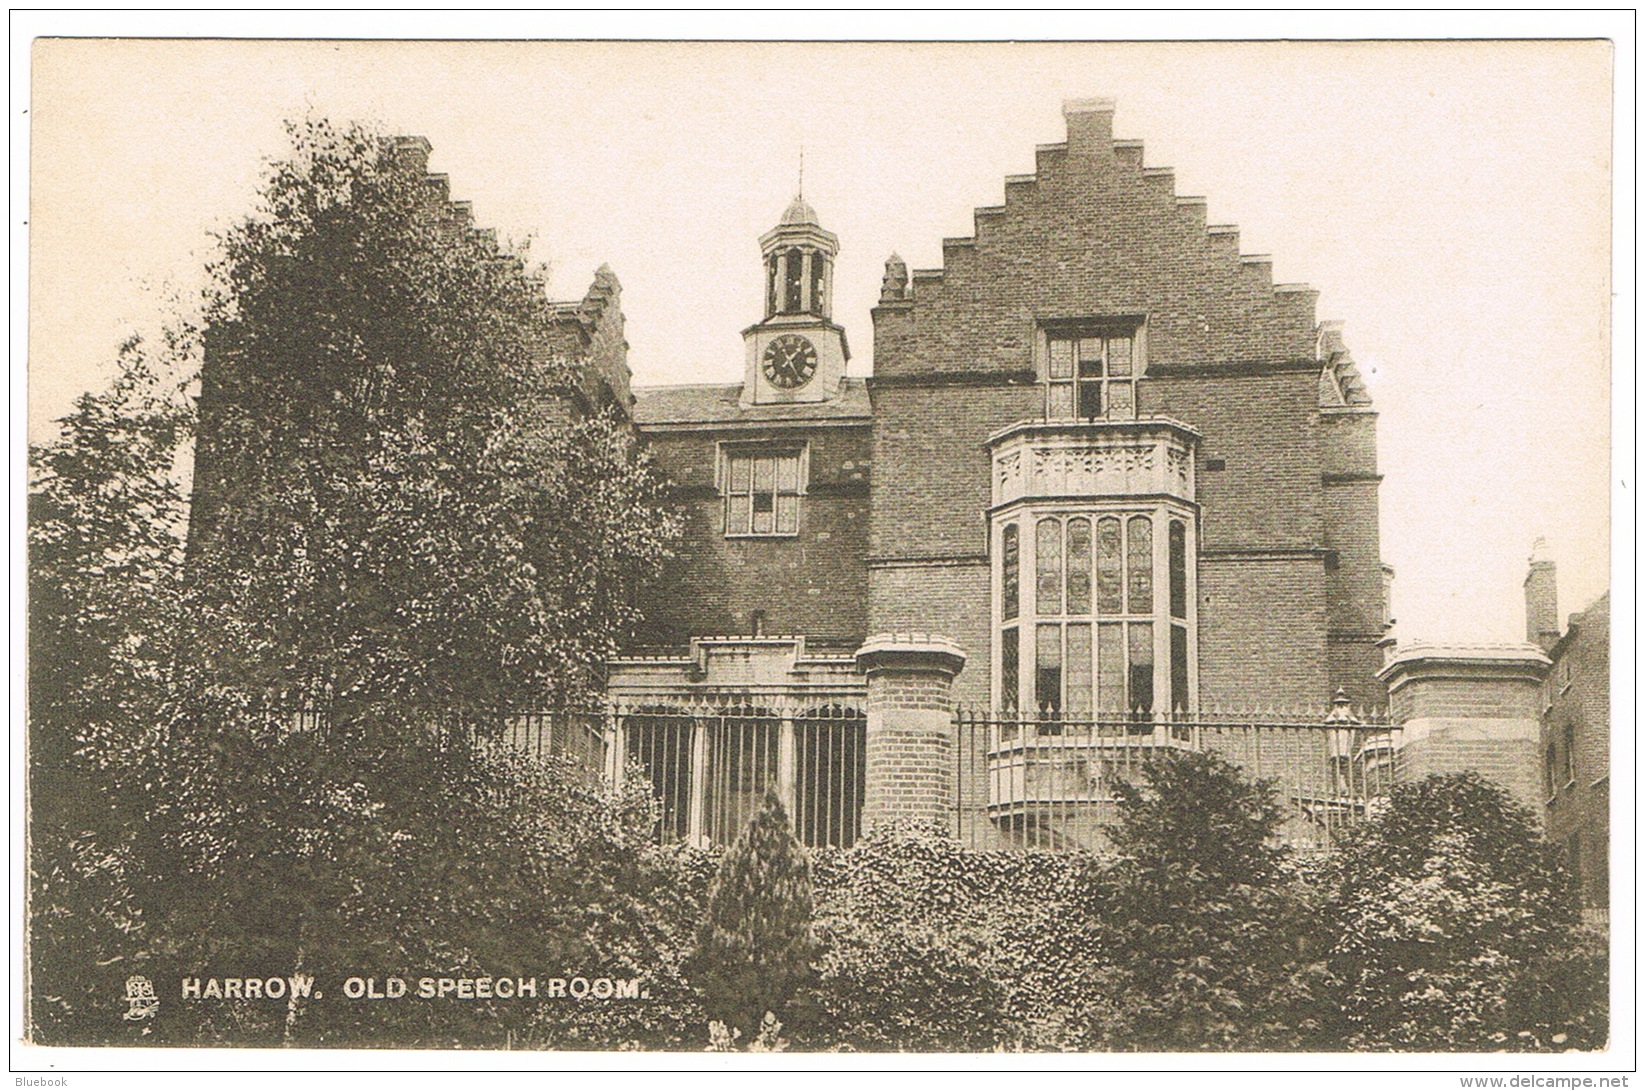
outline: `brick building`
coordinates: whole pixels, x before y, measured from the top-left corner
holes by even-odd
[[[1563,635],[1558,628],[1556,569],[1539,539],[1526,581],[1527,637],[1546,647],[1550,665],[1539,694],[1538,770],[1541,774],[1538,795],[1548,838],[1564,848],[1572,871],[1579,878],[1584,906],[1592,912],[1609,910],[1609,671],[1610,617],[1608,591],[1580,612],[1571,615]]]
[[[617,411],[638,430],[687,519],[678,561],[643,604],[645,623],[606,669],[608,704],[584,740],[615,779],[641,770],[661,803],[663,836],[720,843],[734,837],[766,790],[778,791],[807,844],[850,844],[868,825],[899,817],[939,823],[980,845],[1092,845],[1114,797],[1113,784],[1163,748],[1209,749],[1278,784],[1293,837],[1321,843],[1396,777],[1467,768],[1489,772],[1533,807],[1542,804],[1544,735],[1586,775],[1583,800],[1604,797],[1603,746],[1585,758],[1559,732],[1603,731],[1603,713],[1584,706],[1547,724],[1539,701],[1552,647],[1593,678],[1592,619],[1561,639],[1550,599],[1531,624],[1538,645],[1390,647],[1387,567],[1380,560],[1375,409],[1335,323],[1316,320],[1312,288],[1272,283],[1269,259],[1240,254],[1236,228],[1207,224],[1204,199],[1176,195],[1170,169],[1146,167],[1140,142],[1114,139],[1109,101],[1067,104],[1067,140],[1037,148],[1035,174],[1005,178],[1003,204],[977,209],[973,236],[943,240],[943,267],[913,271],[891,254],[872,315],[873,376],[848,376],[849,338],[833,308],[837,238],[800,196],[758,242],[764,289],[750,305],[741,383],[631,389],[619,281],[603,266],[582,300],[553,304],[543,353],[580,362],[580,379],[558,394],[554,412]],[[210,540],[237,469],[219,457],[214,408],[235,392],[205,377],[191,550]],[[406,137],[394,151],[441,227],[492,241],[428,165],[428,142]],[[1559,797],[1559,830],[1590,869],[1593,804]],[[1352,708],[1387,704],[1392,722],[1365,722]]]
[[[1145,167],[1140,142],[1113,139],[1111,102],[1069,103],[1066,142],[1038,148],[1035,174],[1005,179],[1003,205],[977,209],[973,236],[943,240],[943,268],[911,271],[893,254],[872,317],[873,377],[847,377],[848,338],[830,310],[837,240],[799,197],[759,244],[766,280],[760,320],[748,328],[741,384],[635,389],[634,420],[689,513],[688,541],[634,648],[610,665],[609,690],[628,715],[618,751],[646,766],[680,836],[729,831],[762,785],[777,784],[797,813],[851,811],[822,824],[843,831],[890,816],[1001,818],[1002,796],[955,785],[955,764],[1003,760],[1000,746],[955,733],[954,704],[1059,725],[1028,734],[1068,738],[1073,720],[1114,722],[1129,745],[1194,743],[1156,725],[1211,709],[1284,705],[1325,710],[1339,691],[1347,702],[1382,703],[1387,571],[1379,558],[1375,410],[1335,324],[1316,321],[1312,288],[1272,283],[1269,259],[1240,254],[1236,228],[1207,224],[1204,199],[1176,195],[1171,170]],[[703,701],[722,709],[718,725],[694,731],[684,710]],[[1006,792],[1021,814],[1032,791]]]
[[[1564,848],[1572,873],[1579,878],[1584,906],[1591,914],[1608,911],[1609,825],[1609,594],[1603,595],[1583,611],[1572,615],[1563,634],[1559,625],[1556,567],[1540,537],[1534,545],[1524,585],[1526,642],[1483,645],[1406,644],[1394,651],[1380,675],[1389,687],[1391,720],[1400,725],[1399,774],[1404,779],[1468,770],[1480,772],[1505,787],[1518,802],[1542,818],[1546,837]]]

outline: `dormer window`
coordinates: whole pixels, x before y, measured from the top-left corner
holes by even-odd
[[[1043,355],[1040,373],[1044,383],[1046,417],[1053,420],[1126,420],[1136,418],[1136,382],[1143,372],[1141,324],[1135,321],[1118,324],[1096,324],[1047,327],[1042,336]]]

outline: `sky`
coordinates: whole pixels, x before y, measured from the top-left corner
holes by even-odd
[[[1401,639],[1492,641],[1524,639],[1522,584],[1533,537],[1544,536],[1558,565],[1562,615],[1579,610],[1610,585],[1611,489],[1632,490],[1631,466],[1615,465],[1611,430],[1612,58],[1607,42],[1386,42],[926,44],[36,40],[30,92],[28,436],[44,440],[77,393],[108,381],[117,344],[131,331],[152,333],[198,287],[218,233],[253,207],[262,170],[286,145],[282,119],[314,115],[427,137],[455,198],[473,202],[474,217],[548,264],[553,295],[578,299],[602,262],[620,277],[636,384],[740,381],[743,329],[761,316],[759,239],[795,195],[803,147],[805,197],[840,240],[834,316],[850,337],[853,375],[872,374],[870,318],[886,256],[897,250],[913,268],[940,267],[942,237],[971,235],[973,208],[1002,203],[1004,176],[1033,172],[1035,144],[1062,141],[1065,98],[1116,98],[1115,137],[1143,140],[1146,166],[1175,168],[1177,193],[1206,197],[1210,223],[1238,224],[1243,253],[1272,255],[1275,283],[1306,282],[1319,290],[1318,318],[1339,320],[1379,411],[1383,558],[1396,569],[1393,606]]]

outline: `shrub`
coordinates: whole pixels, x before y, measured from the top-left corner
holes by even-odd
[[[1333,862],[1335,879],[1328,916],[1332,930],[1331,967],[1338,980],[1351,1048],[1417,1050],[1489,1050],[1557,1047],[1553,1035],[1576,1032],[1588,1042],[1603,1036],[1603,999],[1588,985],[1566,995],[1587,998],[1588,1011],[1573,1011],[1553,997],[1579,965],[1592,969],[1575,944],[1580,922],[1573,883],[1561,867],[1556,849],[1542,839],[1534,816],[1476,773],[1432,777],[1394,788],[1385,810],[1368,821]]]
[[[1505,995],[1509,1026],[1516,1027],[1513,1045],[1529,1050],[1602,1050],[1609,1042],[1609,941],[1606,929],[1583,927],[1531,960],[1510,984]]]
[[[1163,1051],[1272,1048],[1297,1045],[1302,970],[1296,954],[1306,925],[1287,850],[1277,839],[1283,816],[1269,784],[1247,780],[1239,769],[1213,754],[1180,752],[1165,755],[1141,767],[1141,784],[1118,783],[1119,820],[1108,832],[1122,858],[1111,876],[1111,899],[1101,927],[1112,964],[1105,983],[1116,1004],[1112,1021],[1092,1031],[1111,1048]]]
[[[586,968],[615,976],[637,976],[643,981],[643,997],[607,1003],[547,1003],[538,1006],[524,1041],[527,1047],[586,1050],[690,1050],[699,1048],[708,1017],[685,971],[720,853],[680,845],[647,847],[601,894],[591,899],[581,923],[591,943]]]
[[[721,1021],[749,1042],[757,1037],[766,1012],[783,1018],[789,1003],[809,979],[816,947],[812,929],[813,893],[809,858],[794,836],[781,802],[774,791],[768,791],[749,823],[723,857],[708,893],[706,912],[688,970],[711,1020]]]
[[[1078,1047],[1087,1041],[1083,1028],[1092,1005],[1103,1002],[1086,988],[1099,956],[1095,932],[1087,922],[1095,861],[1084,855],[972,851],[936,831],[914,826],[879,827],[846,852],[820,853],[817,866],[818,933],[824,949],[797,1039],[807,1048],[906,1050]]]
[[[1008,993],[998,950],[984,921],[972,920],[957,926],[903,919],[883,923],[836,917],[821,934],[826,949],[818,964],[818,983],[808,996],[804,1014],[809,1048],[842,1048],[857,1051],[987,1051],[1012,1037]]]

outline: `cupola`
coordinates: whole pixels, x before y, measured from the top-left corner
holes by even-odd
[[[759,238],[765,277],[764,317],[744,332],[747,349],[745,384],[741,399],[744,405],[821,402],[839,395],[849,354],[843,330],[831,320],[833,265],[839,248],[837,236],[821,227],[816,212],[801,194],[794,197],[775,227]]]
[[[831,313],[833,260],[838,251],[838,238],[821,227],[815,211],[802,196],[796,195],[782,216],[778,226],[760,238],[766,272],[766,319],[781,315],[808,315],[828,319]]]

